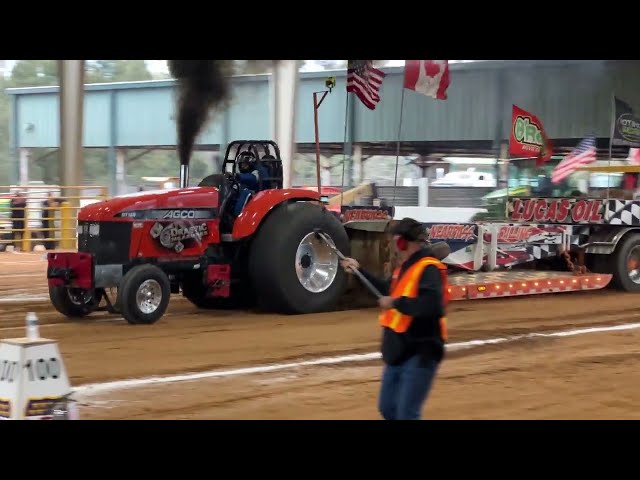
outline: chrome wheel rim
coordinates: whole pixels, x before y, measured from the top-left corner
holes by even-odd
[[[151,314],[157,310],[162,300],[162,290],[160,285],[155,279],[147,279],[139,287],[136,294],[136,305],[141,312],[145,314]]]
[[[314,293],[320,293],[328,289],[333,283],[336,277],[339,266],[339,260],[337,254],[323,240],[319,238],[313,233],[309,233],[302,240],[297,248],[295,262],[296,274],[301,285],[308,291]]]
[[[71,303],[77,306],[84,306],[88,304],[92,301],[93,297],[92,292],[88,290],[80,289],[67,289],[68,297]]]
[[[629,278],[636,284],[640,284],[640,246],[636,246],[631,249],[628,255],[627,260],[627,270]]]

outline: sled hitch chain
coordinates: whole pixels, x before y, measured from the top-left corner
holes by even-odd
[[[561,255],[565,261],[569,270],[576,276],[583,275],[589,272],[584,263],[584,249],[577,253],[577,257],[578,265],[573,262],[571,258],[571,254],[569,250],[562,250]]]

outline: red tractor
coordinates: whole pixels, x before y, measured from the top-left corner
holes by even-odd
[[[346,254],[350,252],[349,238],[340,220],[324,206],[319,193],[305,189],[283,189],[282,164],[278,147],[274,141],[233,141],[227,149],[221,173],[207,177],[196,187],[130,194],[86,206],[79,211],[77,232],[78,252],[48,254],[48,279],[50,298],[55,308],[67,317],[83,317],[98,309],[120,314],[131,324],[151,324],[160,319],[167,310],[170,295],[180,293],[199,308],[227,308],[257,306],[270,311],[297,314],[325,311],[333,308],[344,291],[346,280],[335,251],[314,232],[320,230],[328,235],[336,248]],[[259,170],[257,191],[247,192],[238,179],[240,159],[252,159],[254,168]],[[105,292],[118,289],[114,302]]]

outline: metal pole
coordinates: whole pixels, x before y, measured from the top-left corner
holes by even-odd
[[[319,105],[317,99],[317,95],[318,91],[313,93],[314,107],[314,125],[315,131],[316,153],[316,164],[317,184],[318,192],[321,193],[321,178],[320,155],[319,132],[318,117],[318,113]]]
[[[321,193],[321,178],[320,155],[319,132],[318,115],[318,111],[328,92],[325,91],[321,92],[313,92],[314,104],[314,124],[315,130],[316,152],[316,166],[317,180],[318,192]],[[323,93],[322,97],[318,102],[317,97],[317,93]]]
[[[615,91],[612,91],[611,98],[611,124],[609,146],[609,152],[608,166],[611,167],[612,155],[612,145],[613,139],[615,132],[616,109],[615,96]],[[608,204],[610,198],[610,185],[611,173],[607,171],[607,195],[606,199]]]
[[[405,96],[405,89],[403,84],[402,89],[401,101],[400,112],[400,118],[398,128],[398,135],[397,144],[396,159],[394,179],[394,185],[392,206],[396,207],[395,206],[396,194],[397,183],[398,169],[400,150],[402,121],[404,104]]]
[[[83,183],[83,151],[84,75],[84,60],[59,60],[58,64],[60,83],[60,156],[61,166],[60,170],[61,186],[63,190],[63,195],[70,196],[76,196],[65,187],[78,186]],[[72,201],[74,205],[80,202]]]
[[[343,144],[343,148],[342,177],[341,181],[340,200],[340,210],[342,213],[343,201],[344,186],[345,178],[345,166],[347,154],[346,146],[347,142],[347,134],[349,123],[348,124],[349,112],[349,105],[350,93],[348,92],[346,93],[345,116],[344,139]]]

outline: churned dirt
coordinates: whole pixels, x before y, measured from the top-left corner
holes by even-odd
[[[640,356],[640,329],[583,333],[574,335],[513,339],[509,337],[538,332],[553,332],[640,322],[636,296],[605,290],[596,292],[572,293],[504,299],[453,302],[449,317],[451,350],[442,366],[424,415],[432,419],[481,419],[640,418],[636,406],[640,401],[640,372],[635,364]],[[358,353],[377,352],[380,333],[376,323],[376,309],[356,310],[304,316],[280,316],[242,312],[200,311],[176,295],[166,316],[153,326],[130,326],[120,317],[98,312],[85,320],[71,322],[53,310],[46,300],[45,262],[42,254],[4,254],[0,255],[0,339],[23,336],[26,311],[35,311],[40,319],[42,336],[57,340],[73,386],[153,376],[236,369]],[[82,419],[379,419],[376,404],[382,364],[377,360],[330,365],[294,367],[267,373],[254,373],[179,382],[77,395]],[[455,348],[463,341],[505,338],[503,343]]]

